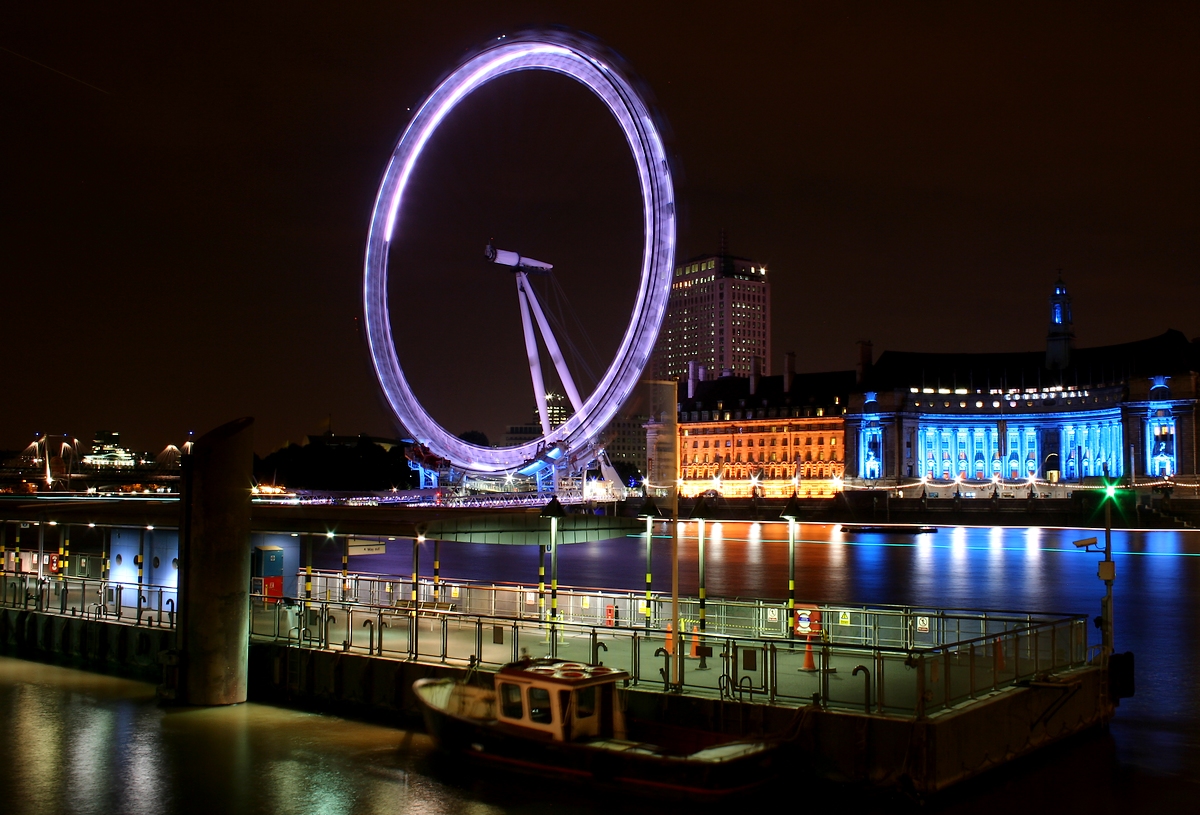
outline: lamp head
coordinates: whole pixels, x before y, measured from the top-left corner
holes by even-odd
[[[789,521],[796,521],[800,514],[800,509],[796,492],[794,491],[782,511],[780,517]]]
[[[559,501],[556,496],[552,496],[551,501],[541,510],[540,517],[547,518],[559,518],[564,517],[566,513],[564,508]]]
[[[647,492],[645,499],[638,511],[637,517],[644,519],[658,518],[659,513],[658,508],[651,495]]]

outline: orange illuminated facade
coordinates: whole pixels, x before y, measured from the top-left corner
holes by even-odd
[[[712,491],[727,498],[785,498],[795,492],[801,497],[833,496],[841,490],[845,467],[844,414],[847,396],[854,383],[854,371],[798,375],[790,373],[791,355],[783,376],[722,377],[712,381],[688,380],[688,398],[681,398],[678,423],[680,495],[687,498]]]

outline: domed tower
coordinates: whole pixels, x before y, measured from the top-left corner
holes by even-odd
[[[1073,321],[1070,297],[1060,274],[1056,282],[1053,293],[1049,299],[1050,317],[1046,350],[1046,367],[1051,370],[1064,370],[1069,364],[1074,341]]]

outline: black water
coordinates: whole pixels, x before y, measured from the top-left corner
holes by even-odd
[[[434,757],[424,735],[329,717],[250,704],[213,710],[159,708],[150,685],[10,659],[0,659],[0,813],[182,812],[447,813],[605,812],[629,806],[521,779],[478,776]],[[1137,696],[1123,702],[1109,731],[1078,739],[981,778],[926,808],[951,812],[1123,812],[1133,808],[1186,809],[1200,797],[1200,660],[1200,532],[1115,532],[1113,540],[1117,570],[1115,594],[1117,648],[1137,654]],[[798,596],[809,601],[1098,613],[1103,584],[1095,577],[1097,555],[1077,551],[1070,541],[1095,533],[1072,530],[943,529],[936,535],[846,535],[835,526],[804,525],[797,546]],[[724,523],[706,528],[709,596],[782,597],[786,594],[786,526]],[[559,579],[564,584],[637,590],[644,582],[644,540],[633,538],[562,547]],[[525,583],[536,580],[536,549],[441,544],[443,577]],[[796,784],[735,808],[773,809],[777,799],[791,809],[815,805],[836,810],[891,812],[905,802]],[[690,525],[681,548],[681,577],[685,594],[696,587],[696,526]],[[371,560],[372,571],[408,573],[412,552],[391,546],[388,555]],[[669,589],[668,541],[654,539],[654,588]],[[422,574],[432,571],[431,543],[422,546]]]

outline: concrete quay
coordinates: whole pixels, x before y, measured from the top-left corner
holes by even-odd
[[[900,788],[925,797],[1054,742],[1107,722],[1115,709],[1108,697],[1108,672],[1100,665],[1087,664],[1035,675],[963,703],[950,705],[924,716],[832,709],[818,703],[723,694],[703,687],[688,687],[686,693],[664,692],[661,684],[643,681],[625,691],[628,715],[686,727],[699,727],[733,736],[785,735],[805,759],[805,772],[829,780]],[[465,677],[468,667],[433,657],[382,656],[355,650],[303,647],[258,636],[249,646],[249,696],[252,701],[297,706],[413,727],[420,716],[410,687],[415,679],[428,676]],[[173,629],[15,608],[1,608],[0,613],[0,650],[27,658],[65,660],[84,667],[158,681],[173,659]],[[574,658],[574,649],[566,643],[560,653]],[[850,671],[837,666],[839,679]]]

